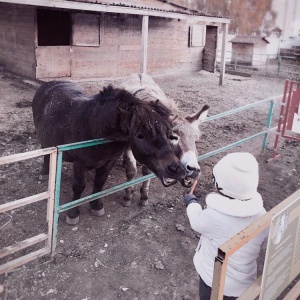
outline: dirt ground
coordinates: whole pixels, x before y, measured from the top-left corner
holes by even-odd
[[[149,207],[139,206],[139,189],[137,185],[133,204],[125,209],[120,203],[123,195],[122,191],[103,198],[106,211],[105,217],[91,216],[87,205],[81,206],[81,219],[79,224],[75,226],[66,225],[63,213],[59,220],[57,254],[53,257],[49,255],[38,259],[1,276],[0,281],[4,288],[0,295],[0,299],[7,300],[23,299],[30,300],[44,299],[101,300],[115,299],[134,300],[183,299],[188,300],[197,299],[198,291],[198,277],[193,266],[192,259],[199,237],[189,226],[182,197],[186,190],[178,184],[165,189],[157,179],[153,179],[150,190],[151,196]],[[283,94],[284,80],[280,79],[257,77],[244,78],[230,75],[226,76],[224,86],[218,86],[218,73],[197,72],[199,73],[157,76],[153,78],[169,96],[174,98],[182,112],[187,115],[198,110],[206,103],[210,105],[210,116],[257,101]],[[3,156],[39,149],[32,118],[31,103],[38,84],[4,72],[0,79],[0,155]],[[279,152],[280,158],[270,163],[265,162],[272,154],[274,135],[270,133],[268,147],[265,153],[261,153],[262,137],[256,139],[234,148],[229,151],[248,151],[255,155],[260,164],[260,178],[259,191],[263,197],[266,209],[270,209],[300,188],[300,161],[299,157],[300,143],[281,140]],[[268,109],[268,104],[250,110],[217,120],[207,122],[202,125],[203,134],[197,145],[200,155],[259,132],[265,128]],[[41,159],[32,159],[0,167],[0,204],[44,191],[48,183],[39,181],[38,177],[41,166]],[[8,212],[0,215],[0,248],[45,231],[46,225],[46,204],[41,202]],[[194,193],[204,202],[206,194],[212,191],[211,172],[213,166],[227,151],[200,162],[202,170],[201,180]],[[119,86],[121,78],[112,80],[84,81],[79,82],[90,94],[94,94],[110,82]],[[62,201],[67,201],[71,194],[71,166],[66,164],[63,169],[62,194]],[[111,173],[105,187],[110,187],[125,181],[121,160]],[[279,99],[275,107],[272,127],[276,126],[278,118]],[[91,193],[92,173],[88,177],[88,187],[85,194]],[[264,252],[262,251],[259,260],[259,274],[262,271]]]

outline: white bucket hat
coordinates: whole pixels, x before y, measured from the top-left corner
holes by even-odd
[[[252,154],[244,152],[240,152],[238,153],[233,153],[229,154],[224,157],[217,163],[213,169],[213,174],[215,178],[216,185],[220,193],[226,196],[236,199],[243,200],[247,200],[252,198],[256,194],[258,185],[259,178],[258,169],[258,164],[255,158]]]

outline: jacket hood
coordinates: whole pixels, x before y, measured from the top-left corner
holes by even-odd
[[[248,200],[231,199],[227,197],[217,193],[213,193],[209,194],[206,198],[206,202],[207,206],[227,215],[239,217],[247,217],[255,215],[259,213],[263,208],[263,203],[261,195],[257,191],[252,198]]]

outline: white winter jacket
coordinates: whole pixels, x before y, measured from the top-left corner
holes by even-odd
[[[187,208],[187,213],[192,229],[200,233],[201,237],[194,258],[194,264],[197,271],[201,278],[208,286],[212,287],[212,283],[215,257],[217,256],[217,248],[221,245],[261,216],[266,213],[261,196],[257,193],[252,199],[245,201],[228,198],[217,193],[212,193],[207,196],[206,200],[207,208],[203,210],[200,204],[196,203],[189,204]],[[225,282],[224,295],[238,297],[257,279],[257,264],[256,260],[260,251],[261,245],[268,233],[268,229],[256,236],[230,257],[228,262]]]

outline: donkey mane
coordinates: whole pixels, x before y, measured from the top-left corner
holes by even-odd
[[[158,132],[165,130],[170,131],[170,122],[168,121],[171,111],[157,101],[148,103],[141,100],[124,89],[114,88],[111,84],[102,90],[99,94],[93,96],[92,102],[94,102],[94,113],[97,114],[98,110],[102,110],[104,105],[105,105],[108,110],[107,118],[111,118],[112,114],[108,112],[116,109],[121,109],[127,112],[131,117],[131,124],[135,131],[142,131],[142,134],[149,136],[154,136]],[[113,120],[114,123],[119,123],[120,120]]]
[[[178,107],[175,101],[171,98],[166,96],[164,92],[154,81],[149,75],[143,74],[132,74],[126,78],[126,80],[122,82],[121,86],[143,101],[147,102],[159,100],[163,105],[169,109],[174,113],[178,113]]]

